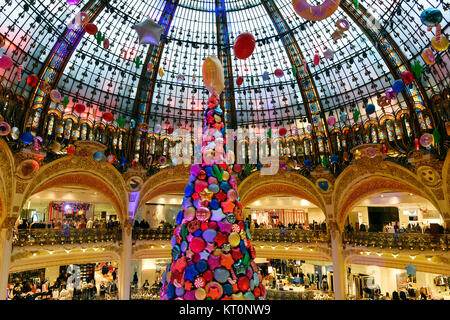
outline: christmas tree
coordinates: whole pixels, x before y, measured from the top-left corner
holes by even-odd
[[[172,249],[172,262],[168,265],[162,278],[163,284],[160,294],[162,300],[247,300],[264,299],[266,293],[258,267],[255,262],[255,249],[252,245],[248,222],[244,221],[242,214],[242,206],[237,191],[237,183],[232,174],[232,166],[225,163],[225,129],[217,91],[212,90],[212,95],[208,101],[204,116],[202,147],[203,163],[191,166],[189,182],[184,191],[183,208],[178,214],[176,220],[178,225],[171,239]]]

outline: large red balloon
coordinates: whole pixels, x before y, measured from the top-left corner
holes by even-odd
[[[236,84],[239,86],[242,85],[243,81],[243,78],[240,76],[238,76],[236,80]]]
[[[91,23],[87,23],[84,27],[84,30],[89,34],[93,35],[97,33],[98,32],[98,28],[95,24]]]
[[[76,112],[80,114],[84,112],[86,108],[84,104],[78,103],[74,105],[75,112]]]
[[[404,83],[408,85],[412,83],[414,79],[412,73],[409,71],[404,71],[401,76]]]
[[[103,119],[107,122],[111,122],[113,120],[113,116],[112,113],[107,111],[108,112],[104,112],[102,116],[103,116]]]
[[[287,129],[283,127],[279,129],[279,133],[281,136],[285,136],[287,132]]]
[[[233,48],[235,55],[238,59],[246,59],[251,56],[255,48],[256,43],[255,39],[253,35],[249,33],[243,33],[238,36],[234,44]]]
[[[34,74],[30,74],[32,75],[28,76],[27,80],[27,84],[31,87],[35,87],[38,83],[39,82],[39,78]]]

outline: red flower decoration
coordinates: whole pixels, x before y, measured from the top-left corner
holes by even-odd
[[[226,200],[227,199],[227,195],[221,190],[214,196],[219,202],[222,202]]]

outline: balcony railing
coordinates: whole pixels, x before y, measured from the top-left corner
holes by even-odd
[[[163,228],[158,228],[154,229],[146,228],[134,228],[132,234],[133,240],[170,240],[173,234],[174,228],[175,227],[165,227]]]
[[[117,241],[121,240],[121,228],[115,228],[77,229],[68,228],[70,229],[44,229],[20,230],[14,235],[13,246],[37,246],[61,244],[92,243],[111,241]]]
[[[330,241],[330,236],[328,232],[322,231],[296,230],[286,230],[283,232],[279,229],[260,229],[256,228],[251,234],[252,236],[252,240],[258,241],[281,242],[292,242],[313,243],[317,242],[326,243]]]
[[[345,243],[350,244],[368,247],[388,248],[418,250],[449,250],[450,246],[448,234],[436,234],[438,235],[415,233],[397,233],[399,234],[387,233],[361,232],[351,232],[353,233],[346,232],[343,237]]]

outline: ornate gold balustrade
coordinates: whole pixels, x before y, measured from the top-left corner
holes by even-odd
[[[166,227],[164,228],[151,229],[143,228],[134,228],[133,231],[132,236],[133,240],[170,240],[173,234],[174,228],[172,227]]]
[[[449,235],[445,234],[436,235],[416,233],[400,233],[396,234],[390,233],[359,232],[349,233],[345,232],[343,238],[344,243],[352,245],[377,248],[383,249],[384,248],[404,250],[445,250],[443,251],[450,250]]]
[[[106,229],[108,228],[85,229],[73,229],[43,229],[21,230],[14,235],[13,246],[21,247],[26,246],[38,246],[62,244],[93,243],[112,241],[117,241],[121,240],[121,230],[118,228],[114,228]]]
[[[391,233],[356,232],[352,233],[343,233],[343,240],[344,244],[355,246],[361,246],[369,248],[409,250],[441,250],[446,251],[450,249],[450,236],[445,234],[439,235],[412,233],[400,233],[396,235]],[[65,230],[57,229],[49,229],[21,230],[14,235],[13,245],[17,247],[32,246],[38,246],[62,244],[92,243],[121,240],[121,229],[117,228],[105,229],[69,229]],[[330,233],[322,231],[296,230],[286,230],[283,232],[279,229],[254,229],[252,233],[252,240],[256,241],[276,243],[307,243],[312,244],[317,243],[326,244],[330,244]],[[154,229],[134,228],[132,235],[133,240],[151,240],[170,241],[174,230],[173,226]]]
[[[283,242],[300,243],[328,243],[330,240],[330,236],[328,232],[319,231],[297,230],[287,230],[283,232],[279,229],[254,229],[251,235],[253,241]]]

